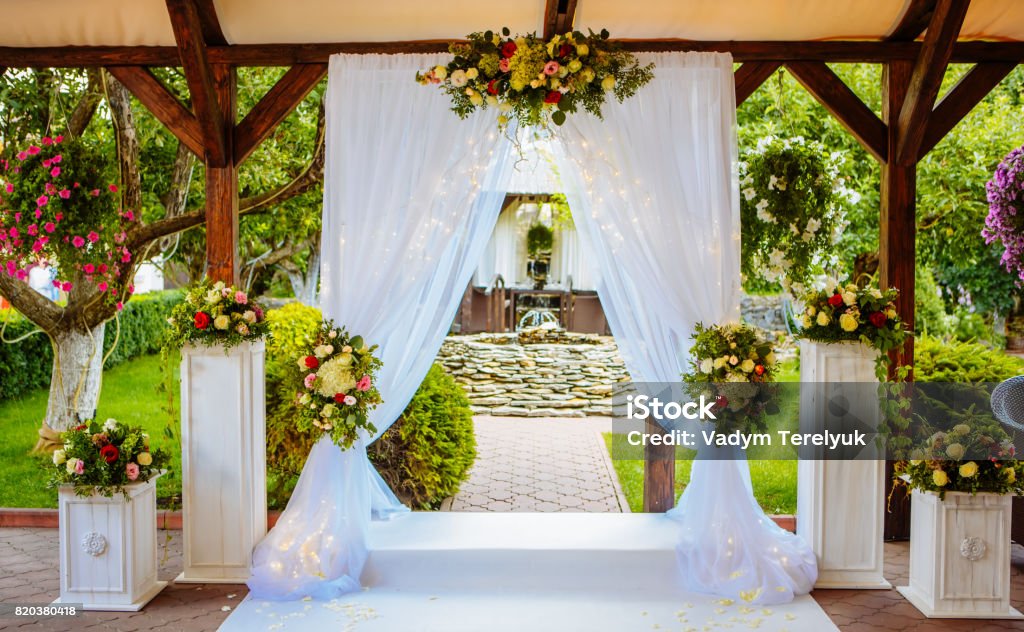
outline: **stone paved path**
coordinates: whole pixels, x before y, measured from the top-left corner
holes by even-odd
[[[600,433],[610,430],[610,418],[571,419],[478,416],[474,418],[478,448],[478,456],[468,479],[450,504],[450,511],[590,512],[629,512]]]

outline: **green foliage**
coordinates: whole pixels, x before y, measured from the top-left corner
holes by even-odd
[[[425,508],[434,507],[442,500],[457,493],[460,485],[466,478],[476,456],[476,447],[472,417],[468,399],[459,384],[436,363],[431,369],[399,420],[377,441],[370,447],[369,454],[383,477],[399,497],[415,506]]]
[[[990,349],[979,343],[954,341],[946,342],[936,337],[925,335],[916,339],[914,373],[916,381],[927,382],[956,382],[987,383],[1000,382],[1017,375],[1024,374],[1024,360],[1006,354],[999,350]]]
[[[848,197],[856,200],[859,196],[846,190],[839,175],[840,154],[831,155],[820,143],[799,137],[784,139],[768,136],[759,140],[756,148],[747,151],[740,165],[742,265],[743,275],[752,281],[778,283],[800,295],[814,275],[822,273],[828,255],[844,226],[844,207]]]
[[[931,271],[927,267],[918,265],[915,271],[915,304],[914,327],[916,332],[938,336],[945,336],[951,332],[951,318],[946,312],[945,304],[942,299],[942,294]]]
[[[529,227],[526,237],[527,250],[530,258],[537,258],[539,254],[550,253],[553,247],[554,233],[551,228],[542,223],[538,222]]]
[[[130,359],[157,352],[160,345],[160,337],[172,309],[181,299],[180,292],[171,291],[140,295],[127,304],[115,321],[108,322],[104,342],[104,354],[110,354],[104,366],[109,369]],[[51,376],[53,354],[50,339],[41,332],[24,338],[13,344],[0,343],[0,401],[17,398],[32,389],[47,386]],[[8,321],[3,337],[5,341],[16,340],[37,329],[29,321],[12,310],[2,310],[0,314],[0,323]]]

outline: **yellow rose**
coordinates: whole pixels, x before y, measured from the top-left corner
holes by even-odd
[[[1016,473],[1014,467],[1011,466],[1004,469],[1004,475],[1008,483],[1014,483],[1016,480]]]
[[[509,120],[507,116],[503,115],[499,115],[498,120],[499,127],[500,126],[506,126]]]
[[[806,311],[807,315],[813,317],[816,315],[817,311],[816,307],[812,305],[813,306],[808,306]]]
[[[568,72],[575,73],[582,69],[582,63],[577,59],[572,61],[568,65]]]
[[[765,363],[770,366],[775,365],[777,360],[774,350],[765,357]]]
[[[851,332],[855,331],[859,325],[857,318],[851,314],[845,313],[840,316],[839,321],[841,327],[844,331]]]
[[[753,361],[749,359],[744,360],[740,366],[741,370],[747,373],[752,372],[755,366]]]
[[[576,46],[576,51],[577,55],[581,57],[585,56],[589,54],[589,48],[587,44],[580,44]]]
[[[448,76],[448,72],[446,66],[439,65],[434,68],[434,76],[438,79],[442,81]]]
[[[59,465],[63,464],[66,460],[66,454],[64,450],[59,449],[54,452],[52,457],[54,465]]]
[[[813,325],[813,321],[811,316],[805,313],[802,317],[802,326],[805,328],[809,328]]]
[[[720,369],[725,366],[728,361],[728,358],[724,356],[714,359],[713,365],[714,369]]]
[[[933,475],[932,476],[934,484],[939,487],[945,486],[949,481],[948,476],[942,469],[938,469],[933,471]]]
[[[470,101],[472,105],[477,106],[481,106],[484,100],[480,93],[474,92],[470,97]]]
[[[136,458],[137,463],[142,466],[148,466],[152,464],[152,455],[148,452],[141,452]]]
[[[616,81],[614,75],[607,75],[601,82],[601,86],[603,90],[607,91],[611,91],[615,86]]]
[[[955,460],[959,460],[964,457],[965,450],[964,446],[958,443],[952,443],[946,448],[946,452],[949,457]]]
[[[975,476],[978,472],[978,466],[975,462],[971,461],[960,466],[959,471],[960,476],[964,478],[969,478]]]
[[[479,76],[479,72],[477,68],[471,68],[466,71],[467,78],[471,80],[475,79]]]
[[[819,326],[828,326],[831,320],[829,316],[826,312],[819,312],[817,316],[816,321]]]
[[[498,98],[493,95],[488,95],[486,98],[486,102],[488,106],[497,106],[498,104]]]

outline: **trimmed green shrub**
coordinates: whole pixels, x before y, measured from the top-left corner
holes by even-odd
[[[400,419],[368,451],[383,477],[402,500],[419,507],[430,507],[457,491],[475,457],[475,441],[468,399],[455,381],[435,364]],[[267,430],[268,502],[272,509],[286,505],[315,438],[295,430],[294,388],[284,383],[285,371],[304,351],[322,318],[320,310],[298,303],[292,303],[266,313],[272,335],[267,343]]]
[[[917,381],[926,382],[967,382],[984,383],[999,382],[1014,376],[1024,374],[1024,360],[1006,354],[999,350],[993,350],[979,343],[954,341],[945,342],[938,338],[930,336],[922,336],[915,341],[915,351],[914,376]]]
[[[468,399],[460,385],[438,365],[434,364],[399,420],[377,441],[369,447],[369,455],[385,480],[402,500],[420,508],[435,508],[444,498],[454,495],[468,475],[468,471],[477,456],[472,416]]]
[[[928,334],[934,336],[947,336],[951,330],[951,317],[945,312],[945,305],[933,274],[928,268],[919,265],[916,269],[915,292],[915,302],[914,331],[923,334]]]
[[[119,315],[121,334],[117,334],[117,322],[111,321],[107,324],[104,337],[104,354],[108,353],[117,339],[117,345],[105,364],[105,368],[110,368],[130,359],[159,351],[160,339],[167,319],[173,306],[181,299],[180,292],[170,291],[142,295],[133,298]],[[0,400],[14,399],[33,389],[48,387],[52,371],[53,353],[50,339],[44,333],[37,333],[12,344],[0,342]],[[0,323],[9,318],[3,339],[14,340],[36,329],[33,324],[13,310],[2,310],[0,314]]]

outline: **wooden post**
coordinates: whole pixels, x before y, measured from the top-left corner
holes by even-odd
[[[913,66],[908,60],[886,64],[883,75],[883,118],[887,124],[888,160],[882,164],[880,234],[879,242],[880,254],[879,270],[881,287],[885,288],[894,287],[900,289],[897,310],[909,328],[914,326],[914,309],[916,253],[916,159],[908,164],[899,164],[897,148],[899,144],[897,119],[908,89]],[[884,535],[886,539],[904,539],[909,537],[909,500],[902,486],[896,489],[889,482],[889,511],[886,515]],[[905,346],[902,361],[911,365],[913,361],[914,342],[911,336]],[[886,468],[887,480],[892,481],[892,462]],[[913,380],[912,371],[907,379]]]
[[[238,179],[237,168],[233,159],[232,145],[236,116],[236,99],[237,95],[236,74],[234,67],[221,64],[211,65],[213,83],[224,124],[223,128],[228,149],[224,160],[215,163],[207,153],[206,172],[207,248],[207,273],[211,280],[236,285],[238,281],[237,255],[238,251]]]
[[[644,448],[644,492],[643,511],[651,513],[664,513],[674,506],[674,490],[675,446],[655,446],[647,444]],[[646,431],[649,435],[664,434],[664,430],[656,423],[649,419],[646,422]]]

